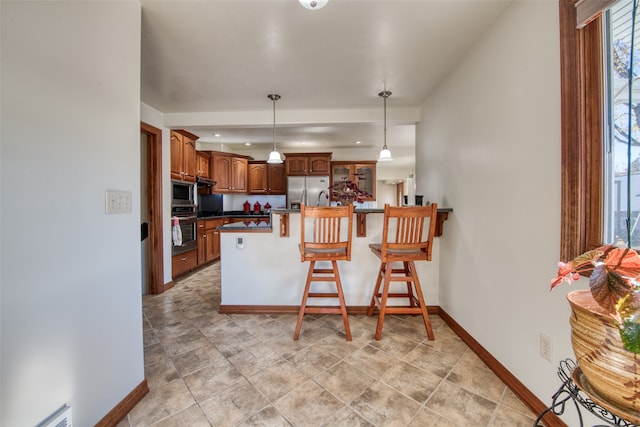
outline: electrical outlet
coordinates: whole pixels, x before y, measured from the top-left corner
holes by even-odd
[[[549,362],[553,362],[553,344],[552,339],[548,336],[540,332],[540,356],[549,361]]]

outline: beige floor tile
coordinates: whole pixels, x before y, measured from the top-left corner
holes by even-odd
[[[202,369],[184,377],[184,381],[193,395],[196,401],[200,402],[244,380],[244,378],[238,370],[230,363],[226,360]]]
[[[246,330],[252,335],[264,343],[282,335],[285,335],[291,339],[293,339],[294,328],[292,325],[274,320],[270,320],[260,324],[252,328]]]
[[[339,358],[344,358],[353,352],[367,345],[369,341],[354,337],[353,341],[346,341],[344,337],[337,335],[331,335],[314,344],[314,348],[318,348],[326,351],[334,355]]]
[[[245,330],[240,330],[240,332],[235,332],[235,327],[233,330],[215,337],[209,337],[209,340],[224,356],[229,357],[239,353],[247,349],[255,348],[261,345],[261,342],[256,338],[252,336]]]
[[[312,378],[322,372],[339,362],[340,359],[334,355],[320,348],[313,346],[309,346],[287,358],[294,365],[309,378]]]
[[[374,427],[374,425],[365,419],[349,407],[344,407],[322,425],[324,427],[337,426],[360,427]]]
[[[184,353],[204,346],[209,344],[209,342],[200,331],[194,328],[193,330],[185,334],[179,336],[164,338],[160,338],[160,341],[168,356],[172,358]]]
[[[366,390],[349,405],[365,417],[368,420],[378,426],[405,426],[409,423],[420,408],[420,404],[395,390],[381,382],[377,382]]]
[[[226,358],[212,345],[207,342],[204,346],[191,350],[173,357],[173,362],[177,370],[183,377],[205,367],[225,362]]]
[[[144,348],[144,362],[145,366],[155,364],[163,361],[167,359],[168,357],[163,348],[161,344],[159,343],[152,344]]]
[[[165,419],[154,425],[154,427],[210,427],[210,424],[200,407],[197,405],[193,405],[188,408],[181,411]]]
[[[315,377],[314,381],[343,402],[348,403],[360,395],[366,389],[377,380],[365,372],[352,365],[345,362],[340,362]]]
[[[276,400],[309,379],[291,363],[283,359],[279,359],[276,363],[266,368],[261,370],[257,373],[249,378],[249,381],[263,394],[272,402]]]
[[[345,360],[346,361],[356,366],[360,366],[367,367],[367,372],[374,376],[381,376],[398,362],[398,359],[370,345],[368,345],[350,354]]]
[[[245,419],[249,418],[268,406],[268,402],[246,379],[242,378],[240,382],[200,403],[200,406],[210,422],[214,426],[228,426],[233,425]]]
[[[248,419],[238,424],[239,427],[286,427],[293,426],[272,406],[268,406],[268,407],[259,412]]]
[[[381,381],[411,398],[422,405],[432,394],[443,379],[429,372],[415,367],[407,363],[400,361],[380,378]]]
[[[157,334],[160,340],[175,337],[198,331],[189,320],[185,319],[181,316],[174,315],[172,319],[166,319],[167,323],[157,323],[158,319],[149,319],[152,325],[155,333]]]
[[[458,362],[459,358],[453,355],[439,352],[423,345],[419,345],[402,359],[404,361],[419,368],[430,372],[444,379],[450,371]]]
[[[535,417],[522,414],[514,411],[507,407],[500,405],[494,415],[493,419],[489,425],[489,427],[529,427],[533,425],[535,420]]]
[[[426,408],[422,408],[415,416],[408,426],[411,427],[458,427],[469,426],[478,427],[483,424],[475,424],[474,420],[469,420],[463,424],[459,424],[440,416]]]
[[[151,391],[116,427],[150,426],[172,427],[177,426],[382,426],[391,425],[421,427],[482,426],[486,427],[532,425],[535,416],[486,366],[438,316],[429,315],[437,339],[428,341],[421,316],[389,315],[385,319],[382,341],[374,340],[377,316],[349,315],[353,341],[347,342],[341,317],[336,315],[305,315],[300,340],[292,340],[297,317],[293,314],[256,315],[240,314],[220,314],[220,270],[217,262],[175,281],[175,286],[162,294],[143,296],[143,320],[145,375]]]
[[[432,341],[428,340],[424,340],[422,344],[439,352],[449,354],[459,358],[464,355],[468,348],[468,347],[459,337],[445,333],[439,333],[437,337]]]
[[[393,331],[389,331],[388,333],[383,335],[380,340],[371,340],[370,345],[388,353],[397,358],[402,358],[418,346],[419,341],[414,340],[413,337],[397,334]]]
[[[345,405],[313,381],[307,381],[279,399],[273,404],[277,409],[281,413],[296,426],[318,426],[338,412]]]
[[[331,335],[335,335],[344,336],[344,329],[336,330],[323,321],[314,319],[313,316],[305,315],[301,328],[299,340],[307,343],[314,344]],[[293,324],[295,328],[295,320]]]
[[[145,365],[145,376],[149,389],[154,389],[180,378],[180,374],[179,374],[171,360],[166,357],[157,363]]]
[[[274,352],[260,345],[256,345],[231,356],[228,359],[242,374],[248,377],[258,373],[282,359]]]
[[[293,340],[293,333],[290,335],[281,335],[275,338],[270,340],[263,344],[261,344],[264,348],[268,348],[275,353],[284,358],[288,358],[298,352],[310,346],[310,343],[297,340]]]
[[[472,421],[474,426],[486,425],[488,424],[494,411],[497,407],[496,403],[478,395],[472,393],[460,387],[445,380],[440,385],[433,395],[426,404],[426,407],[460,426],[468,425]]]
[[[150,425],[174,414],[195,404],[193,397],[186,386],[182,379],[179,379],[150,391],[130,412],[130,422],[133,427]]]
[[[495,402],[500,401],[506,387],[502,381],[496,377],[494,373],[489,368],[484,365],[480,366],[461,360],[451,371],[445,379],[450,382],[464,388],[469,391],[487,398]]]

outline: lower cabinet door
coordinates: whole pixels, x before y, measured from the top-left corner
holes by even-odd
[[[179,276],[193,269],[197,266],[197,249],[172,256],[172,275],[174,278]]]

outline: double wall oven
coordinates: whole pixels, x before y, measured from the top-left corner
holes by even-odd
[[[192,250],[197,248],[196,234],[197,224],[197,215],[195,201],[195,184],[181,181],[172,181],[172,207],[171,211],[172,223],[172,228],[174,225],[174,218],[177,218],[182,237],[181,244],[176,245],[177,241],[173,241],[172,250],[173,255]]]

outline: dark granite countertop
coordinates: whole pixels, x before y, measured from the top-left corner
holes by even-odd
[[[221,232],[272,232],[272,227],[270,219],[260,218],[247,218],[246,220],[235,222],[229,223],[216,228]]]
[[[364,214],[373,213],[384,213],[384,208],[355,208],[353,213],[366,213]],[[285,209],[280,208],[276,209],[272,209],[271,212],[275,214],[292,213],[300,213],[300,209]],[[443,208],[439,207],[437,212],[446,213],[454,211],[452,208]]]
[[[242,211],[225,211],[223,212],[216,212],[218,213],[210,212],[198,213],[198,220],[214,219],[221,218],[270,218],[270,213],[262,211],[258,214],[252,213],[247,214]]]

